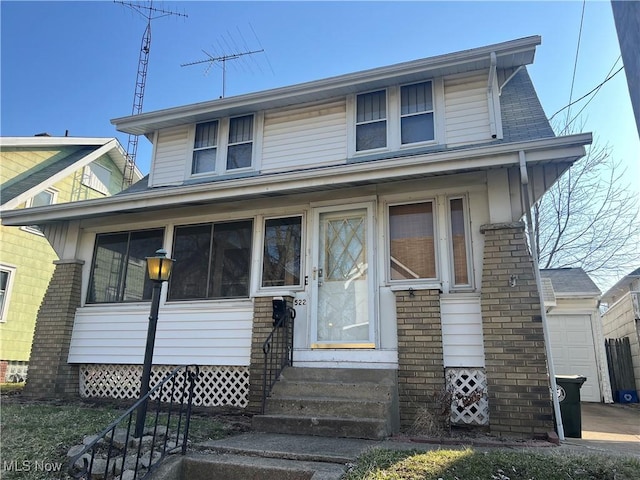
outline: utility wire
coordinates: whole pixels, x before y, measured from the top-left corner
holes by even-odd
[[[620,71],[624,69],[624,66],[621,66],[616,72],[609,76],[602,82],[586,94],[567,105],[556,112],[548,119],[550,121],[559,113],[570,107],[572,105],[580,101],[588,96],[601,87],[607,82],[617,75]]]
[[[569,106],[571,106],[573,92],[577,67],[581,39],[586,1],[587,0],[583,0],[582,10],[580,24],[578,39],[576,50],[574,62],[573,73],[570,92],[569,101]],[[567,112],[567,122],[569,121],[570,115],[570,108]]]

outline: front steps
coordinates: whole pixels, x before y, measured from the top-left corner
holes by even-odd
[[[267,400],[265,414],[253,416],[253,429],[260,432],[368,439],[380,439],[385,438],[397,432],[399,427],[396,370],[383,369],[312,368],[286,367]]]

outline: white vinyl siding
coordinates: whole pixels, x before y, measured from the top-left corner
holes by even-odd
[[[153,360],[155,364],[175,365],[186,364],[240,366],[248,366],[250,359],[253,307],[250,301],[227,306],[204,307],[181,304],[168,304],[160,307]],[[77,310],[71,341],[68,362],[74,363],[142,364],[148,327],[148,303],[142,307],[118,308],[87,307]]]
[[[262,151],[262,171],[289,170],[341,163],[345,162],[347,154],[346,137],[346,102],[341,100],[325,104],[310,106],[265,114],[263,146]]]
[[[157,135],[155,156],[151,178],[150,186],[173,185],[180,184],[184,181],[185,173],[185,161],[191,163],[191,149],[189,131],[189,126],[181,126],[159,131]]]
[[[441,296],[441,315],[444,367],[484,367],[485,365],[480,298],[476,296],[461,295]]]
[[[471,76],[444,78],[445,116],[445,122],[446,142],[448,146],[453,146],[491,140],[490,122],[487,99],[487,84],[488,72]]]

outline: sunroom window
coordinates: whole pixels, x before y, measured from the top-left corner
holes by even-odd
[[[452,284],[455,286],[470,286],[469,258],[467,246],[468,244],[467,240],[468,232],[465,210],[465,198],[450,198],[449,203],[451,249],[451,253],[453,272],[453,279]]]
[[[433,201],[390,206],[389,211],[390,262],[389,267],[391,280],[401,280],[432,279],[436,277],[436,264]]]
[[[193,154],[192,167],[192,174],[196,174],[214,172],[216,168],[218,125],[218,121],[203,123],[196,126]]]
[[[170,280],[168,300],[240,298],[249,296],[252,232],[252,220],[243,221],[225,222],[183,226],[176,227],[172,255],[176,260]]]
[[[229,124],[229,139],[227,157],[227,170],[251,167],[252,162],[253,126],[253,114],[241,117],[231,118]]]
[[[432,81],[425,82],[401,87],[401,144],[406,144],[430,141],[434,140],[434,119],[433,106]]]
[[[302,216],[266,219],[264,233],[262,287],[300,286],[301,250]]]
[[[386,90],[372,92],[358,95],[356,102],[356,151],[363,151],[387,147],[387,125]]]
[[[164,229],[149,230],[101,234],[97,234],[87,299],[87,303],[115,303],[147,300],[151,299],[152,289],[152,283],[148,278],[146,263],[146,257],[152,256],[163,245]]]

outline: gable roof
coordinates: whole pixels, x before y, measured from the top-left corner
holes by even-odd
[[[629,285],[631,281],[635,279],[640,278],[640,267],[639,267],[623,277],[604,293],[603,298],[606,302],[610,302],[612,299],[617,298],[623,295],[629,291]]]
[[[179,125],[203,122],[222,117],[246,114],[261,110],[279,108],[302,103],[321,101],[367,90],[385,87],[393,83],[400,84],[426,80],[430,78],[490,68],[493,58],[498,69],[516,68],[533,63],[536,46],[541,44],[541,36],[531,36],[514,40],[461,51],[357,72],[279,88],[229,97],[113,119],[111,123],[115,125],[117,130],[136,135],[149,134],[156,130]]]
[[[116,138],[58,137],[0,137],[0,148],[18,148],[26,150],[45,147],[61,149],[61,154],[54,159],[50,159],[30,169],[25,173],[7,181],[2,186],[0,209],[9,210],[14,208],[36,194],[104,155],[108,155],[122,172],[127,161],[126,154]],[[134,176],[136,180],[141,178],[140,172],[136,169]]]
[[[552,285],[555,297],[580,296],[600,296],[601,292],[586,272],[581,268],[559,268],[555,269],[541,269],[540,274],[543,279],[549,279]]]

